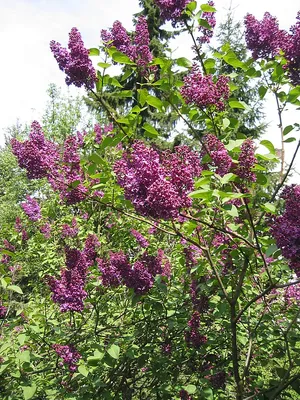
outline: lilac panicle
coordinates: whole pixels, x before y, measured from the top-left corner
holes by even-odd
[[[29,136],[29,140],[21,142],[13,138],[11,142],[13,154],[17,157],[19,166],[22,168],[26,169],[27,175],[29,179],[38,179],[47,177],[52,167],[58,159],[58,153],[57,146],[53,143],[45,139],[41,127],[37,121],[34,121],[31,126],[31,130]]]
[[[75,372],[77,370],[78,366],[77,364],[81,357],[80,353],[79,353],[73,345],[67,345],[54,344],[52,347],[60,358],[62,358],[64,363],[68,365],[69,369],[71,372]]]
[[[289,267],[295,272],[298,277],[300,277],[300,185],[292,185],[290,186],[286,186],[283,191],[281,196],[285,201],[285,209],[282,215],[277,217],[274,217],[271,223],[271,232],[276,241],[277,245],[281,250],[284,257],[289,260]]]
[[[50,48],[61,70],[65,72],[67,85],[73,84],[78,87],[84,86],[88,89],[93,89],[97,80],[96,72],[89,57],[89,51],[84,46],[80,33],[77,28],[72,28],[69,37],[68,50],[64,48],[58,43],[54,41],[50,41]]]
[[[235,174],[239,176],[242,179],[249,181],[255,182],[256,180],[256,176],[254,172],[252,170],[257,161],[257,160],[254,154],[254,142],[250,139],[246,139],[243,143],[241,147],[241,151],[239,156],[238,163],[237,167],[234,170]]]
[[[264,14],[264,17],[262,21],[258,21],[253,15],[249,14],[245,17],[246,35],[246,40],[247,46],[252,52],[253,59],[264,58],[273,59],[282,50],[287,61],[285,68],[288,72],[292,84],[296,86],[300,84],[300,10],[297,15],[297,23],[291,27],[289,34],[287,31],[279,29],[278,21],[276,17],[271,16],[268,12]]]
[[[205,20],[209,25],[211,29],[206,28],[202,26],[199,26],[200,37],[196,38],[201,43],[199,44],[205,43],[209,43],[213,35],[213,29],[215,28],[216,24],[215,12],[203,12],[201,18]],[[209,0],[207,4],[212,7],[214,7],[214,2],[210,0]]]
[[[160,15],[162,20],[165,21],[171,21],[173,26],[177,25],[176,24],[180,19],[181,15],[184,10],[186,6],[191,0],[154,0],[160,11]]]
[[[206,336],[200,334],[199,330],[200,324],[200,316],[199,312],[195,311],[194,311],[191,318],[188,323],[188,325],[189,329],[185,332],[185,339],[188,346],[193,346],[191,347],[199,348],[199,347],[207,342],[207,340]]]
[[[216,172],[221,176],[223,176],[229,172],[232,166],[232,160],[228,153],[228,152],[224,145],[216,136],[212,134],[205,135],[204,141],[213,165],[216,167]]]
[[[81,312],[84,308],[83,300],[86,298],[87,294],[84,289],[86,278],[87,269],[89,264],[84,253],[74,248],[73,249],[67,248],[65,249],[66,257],[66,268],[61,270],[61,276],[59,280],[53,277],[48,277],[48,282],[50,289],[52,292],[52,300],[60,305],[60,312],[74,311]]]
[[[41,219],[41,209],[37,201],[29,196],[28,195],[26,196],[27,200],[26,202],[21,203],[21,206],[23,210],[28,217],[31,221],[39,221],[37,220]]]
[[[180,207],[191,206],[191,201],[187,196],[189,192],[193,190],[193,179],[201,172],[200,159],[197,154],[187,147],[181,148],[176,148],[175,156],[167,152],[159,154],[156,150],[146,147],[144,143],[140,141],[136,141],[132,146],[132,151],[123,153],[122,159],[116,162],[114,168],[118,180],[118,184],[124,188],[126,199],[130,200],[137,211],[143,215],[150,216],[154,218],[170,219],[178,217]]]
[[[102,41],[106,47],[110,47],[114,46],[120,51],[125,54],[129,57],[131,61],[136,62],[142,74],[146,74],[147,70],[147,65],[152,61],[153,57],[149,47],[150,43],[150,40],[147,22],[146,18],[143,16],[139,16],[136,26],[133,42],[131,39],[126,30],[123,26],[119,21],[115,21],[112,28],[108,31],[103,29],[101,32]]]
[[[283,47],[283,43],[286,38],[286,33],[279,29],[278,22],[277,18],[270,15],[267,11],[264,16],[262,21],[258,21],[253,15],[249,14],[245,17],[246,35],[245,33],[247,48],[252,51],[252,55],[254,59],[263,58],[274,58],[278,53],[279,55],[279,50]]]
[[[149,243],[147,239],[139,232],[133,229],[131,229],[131,233],[135,238],[141,247],[145,248],[149,246]]]
[[[212,75],[203,76],[198,65],[194,64],[191,71],[184,78],[184,84],[181,89],[181,94],[187,104],[194,104],[200,108],[214,107],[219,111],[224,110],[225,106],[225,102],[229,97],[229,85],[228,87],[229,78],[222,75],[217,78],[216,82],[214,82]]]

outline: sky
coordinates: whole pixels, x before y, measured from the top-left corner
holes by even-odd
[[[59,69],[49,49],[49,42],[53,39],[67,46],[68,34],[72,27],[76,26],[81,33],[86,47],[97,47],[100,41],[100,30],[109,28],[115,20],[120,20],[129,31],[132,27],[132,15],[139,11],[138,0],[112,0],[108,1],[96,0],[0,0],[0,45],[2,56],[0,67],[1,84],[0,109],[0,146],[4,142],[4,129],[15,124],[18,120],[22,123],[30,123],[35,119],[39,120],[44,110],[47,99],[46,90],[50,83],[54,83],[66,90],[64,75]],[[271,0],[253,0],[249,2],[242,0],[215,0],[215,5],[218,11],[217,16],[218,21],[223,20],[230,5],[237,20],[242,19],[248,12],[261,19],[266,10],[278,17],[281,28],[288,30],[291,25],[295,23],[297,12],[300,8],[300,0],[286,0],[282,2]],[[269,100],[265,110],[267,115],[266,119],[270,124],[267,135],[268,139],[274,141],[279,148],[279,132],[276,112],[273,101]],[[284,115],[284,126],[297,121],[297,115],[293,110]],[[177,54],[185,56],[189,43],[179,42]],[[292,156],[296,142],[287,145],[287,162]],[[84,94],[78,88],[72,88],[70,94]],[[300,159],[296,168],[300,173]]]

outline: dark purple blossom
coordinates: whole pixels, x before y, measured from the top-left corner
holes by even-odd
[[[131,266],[127,257],[122,251],[116,253],[110,252],[109,260],[106,260],[98,258],[97,261],[101,275],[101,279],[104,286],[118,287],[122,282],[122,280],[125,276],[125,280],[129,276],[131,268]]]
[[[29,196],[27,194],[26,199],[27,197],[27,202],[20,203],[23,210],[28,217],[31,221],[38,221],[41,217],[41,209],[37,201]]]
[[[177,25],[176,24],[180,19],[181,15],[184,10],[186,6],[191,0],[154,0],[160,11],[160,15],[162,20],[165,21],[171,21],[173,26]]]
[[[216,24],[215,11],[210,11],[208,12],[203,12],[201,16],[201,18],[207,22],[211,28],[212,29],[209,29],[203,26],[199,26],[200,37],[196,39],[201,43],[199,44],[205,43],[209,43],[213,35],[213,28],[214,30]],[[214,2],[210,0],[209,0],[207,4],[212,7],[214,7]]]
[[[7,307],[3,306],[1,302],[0,304],[0,319],[4,319],[6,317],[7,311]]]
[[[97,255],[97,251],[100,245],[100,243],[97,236],[94,234],[89,234],[85,242],[85,244],[83,252],[86,258],[87,262],[91,265],[93,265],[95,263]]]
[[[246,34],[245,35],[248,49],[252,51],[252,55],[254,59],[263,58],[274,58],[277,54],[278,56],[280,49],[286,48],[286,44],[289,40],[287,32],[279,29],[278,21],[276,17],[274,17],[267,12],[264,14],[263,21],[258,21],[253,15],[249,14],[245,17]]]
[[[125,197],[132,202],[135,208],[139,213],[156,218],[168,219],[178,217],[180,208],[192,205],[190,200],[187,195],[193,188],[193,178],[199,174],[201,170],[199,157],[191,150],[185,146],[183,150],[178,146],[174,155],[167,153],[160,154],[155,150],[145,146],[144,142],[138,141],[132,145],[132,151],[123,153],[122,159],[116,162],[114,169],[117,175],[118,182],[125,190]]]
[[[200,334],[199,330],[200,324],[200,315],[198,311],[194,311],[191,318],[188,323],[189,328],[185,333],[185,339],[188,346],[193,346],[191,347],[199,348],[199,347],[207,342],[207,340],[206,336]]]
[[[209,297],[204,294],[200,293],[197,280],[193,279],[190,286],[190,293],[193,306],[194,310],[199,312],[200,313],[204,313],[208,311],[209,307]]]
[[[88,89],[93,89],[97,80],[96,72],[89,57],[89,51],[84,46],[80,33],[77,28],[72,28],[69,37],[69,41],[68,45],[69,51],[61,46],[60,44],[54,41],[50,41],[50,48],[61,70],[65,72],[67,85],[73,84],[78,87],[84,86]]]
[[[213,388],[218,389],[225,389],[226,375],[227,374],[223,371],[220,371],[215,374],[210,376],[209,379]]]
[[[45,139],[44,135],[38,122],[34,121],[31,126],[31,131],[29,135],[29,140],[21,142],[13,138],[11,142],[13,154],[17,157],[19,166],[22,168],[26,169],[27,175],[29,179],[37,179],[47,177],[51,169],[58,159],[59,157],[57,147],[55,144]]]
[[[131,61],[136,62],[137,66],[139,67],[142,74],[147,74],[147,65],[152,61],[153,57],[149,47],[150,43],[150,39],[146,17],[140,15],[137,21],[133,42],[131,39],[126,30],[123,26],[119,21],[115,21],[112,28],[109,31],[105,30],[101,30],[101,36],[104,43],[107,47],[116,47],[120,51],[125,54],[129,57]],[[152,72],[151,68],[149,72]]]
[[[52,300],[60,305],[60,312],[73,311],[81,312],[84,307],[83,301],[87,295],[84,289],[86,278],[87,269],[89,264],[84,253],[76,249],[65,248],[66,258],[66,268],[61,270],[61,276],[59,280],[53,277],[48,277],[48,283],[52,293]]]
[[[71,372],[75,372],[77,370],[78,366],[77,364],[81,357],[82,357],[80,354],[73,345],[65,345],[55,344],[51,346],[55,351],[59,357],[63,359],[63,363],[68,365],[69,369]]]
[[[187,391],[185,391],[187,390],[181,389],[179,393],[180,400],[193,400],[192,395],[191,397]]]
[[[43,224],[40,228],[40,231],[46,239],[49,239],[51,235],[51,225],[48,223]]]
[[[73,217],[71,224],[72,225],[67,224],[63,224],[62,227],[61,236],[62,238],[71,237],[76,237],[79,231],[79,230],[76,219],[74,218]]]
[[[285,56],[288,61],[286,67],[289,72],[290,79],[293,85],[300,85],[300,10],[297,15],[297,20],[296,24],[291,27],[290,30],[289,40],[284,42],[283,48],[285,53]]]
[[[216,172],[221,176],[223,176],[229,172],[232,166],[232,160],[228,153],[228,152],[224,145],[216,136],[212,134],[207,134],[204,139],[205,145],[211,159],[213,166],[217,167]]]
[[[131,233],[135,238],[140,246],[143,248],[147,248],[149,245],[149,243],[147,239],[139,232],[133,229],[131,229]]]
[[[246,139],[243,143],[241,147],[241,150],[238,161],[238,165],[234,169],[235,174],[239,176],[241,179],[254,182],[256,181],[256,176],[254,172],[252,170],[254,166],[257,162],[257,160],[254,154],[254,142],[250,139]]]
[[[191,70],[188,75],[184,77],[184,84],[181,89],[181,94],[187,104],[194,104],[199,107],[202,108],[212,107],[220,111],[224,110],[225,106],[224,102],[229,98],[229,85],[228,87],[229,78],[225,76],[221,75],[214,81],[212,75],[203,76],[198,65],[194,64]]]
[[[284,257],[289,260],[289,266],[295,272],[298,277],[300,277],[300,185],[293,185],[285,187],[281,196],[285,201],[285,209],[282,215],[272,219],[271,226],[271,232],[276,241],[277,245],[281,250]]]

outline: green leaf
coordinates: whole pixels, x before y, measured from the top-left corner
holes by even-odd
[[[226,174],[222,177],[220,179],[221,184],[226,184],[231,181],[234,181],[236,177],[236,175],[232,173],[228,173]]]
[[[99,62],[97,65],[101,68],[105,69],[109,68],[112,64],[103,62]]]
[[[107,350],[107,351],[110,356],[115,359],[118,359],[119,357],[120,351],[120,347],[114,344]]]
[[[296,138],[295,137],[291,137],[283,141],[286,143],[288,143],[296,141]]]
[[[211,190],[197,190],[188,194],[188,197],[193,198],[197,198],[201,199],[210,200],[212,197],[213,191]]]
[[[203,390],[203,393],[204,397],[202,397],[206,400],[212,400],[214,396],[213,397],[213,392],[211,388],[207,388]]]
[[[203,12],[216,12],[216,8],[212,6],[211,6],[208,4],[201,4],[201,6],[200,7]]]
[[[247,106],[244,102],[240,101],[232,100],[234,101],[229,101],[229,104],[230,108],[237,109],[246,109],[247,107]]]
[[[132,62],[128,56],[119,51],[114,51],[112,54],[112,59],[116,62],[118,63],[131,65],[135,65],[136,64]]]
[[[23,294],[23,292],[21,288],[19,286],[15,285],[11,285],[7,286],[7,289],[15,292],[21,294]]]
[[[267,87],[263,86],[260,86],[258,90],[260,98],[261,99],[263,99],[265,95],[267,92]]]
[[[225,57],[224,55],[224,61],[228,64],[234,67],[235,68],[240,68],[244,69],[245,67],[244,63],[239,60],[234,56],[230,55],[226,55]]]
[[[269,203],[265,203],[262,207],[268,212],[272,213],[272,214],[276,213],[276,206],[275,208],[274,204]]]
[[[245,140],[243,139],[238,139],[236,140],[229,140],[229,143],[224,147],[229,151],[231,151],[235,149],[240,149],[241,146]]]
[[[31,386],[23,386],[22,388],[23,392],[24,400],[28,400],[32,398],[34,395],[36,391],[36,385],[34,384]]]
[[[223,124],[222,124],[224,131],[230,124],[230,120],[228,118],[224,118],[223,120]]]
[[[269,141],[267,140],[263,140],[259,143],[268,149],[270,153],[275,155],[276,152],[275,149],[274,145]]]
[[[147,104],[148,104],[161,111],[162,111],[163,103],[160,99],[154,96],[150,95],[148,95],[146,99]]]
[[[192,12],[196,9],[197,5],[197,2],[195,1],[193,1],[189,3],[186,8],[190,11]]]
[[[184,387],[184,388],[188,393],[189,394],[193,394],[195,393],[197,389],[195,385],[190,384]]]
[[[176,59],[176,64],[179,66],[186,68],[190,68],[192,65],[192,64],[187,58],[183,57]]]
[[[265,255],[268,257],[270,257],[273,253],[274,255],[274,252],[278,250],[278,247],[274,244],[272,245],[270,245],[266,251]]]
[[[108,80],[108,83],[113,86],[116,87],[123,88],[123,87],[116,78],[112,77],[111,76]]]
[[[87,377],[89,373],[88,369],[83,365],[81,365],[83,364],[79,365],[78,370],[79,373],[85,377]]]
[[[145,135],[151,138],[157,137],[159,134],[157,130],[151,125],[149,123],[145,123],[142,128],[149,134]]]
[[[291,132],[294,128],[294,127],[293,125],[289,125],[285,127],[283,131],[283,135],[286,135]]]
[[[89,56],[99,56],[100,54],[100,52],[98,48],[90,48],[89,51]]]
[[[212,28],[209,24],[206,19],[199,18],[198,20],[198,24],[203,27],[209,30],[212,30]]]

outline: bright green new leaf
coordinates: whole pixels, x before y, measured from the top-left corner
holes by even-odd
[[[23,292],[21,288],[19,286],[15,285],[11,285],[7,286],[7,289],[15,292],[21,294],[23,294]]]
[[[36,385],[34,384],[31,386],[23,386],[22,388],[23,392],[24,400],[28,400],[32,398],[34,395],[36,391]]]
[[[119,357],[120,351],[120,347],[114,344],[107,350],[107,351],[110,356],[115,359],[118,359]]]

